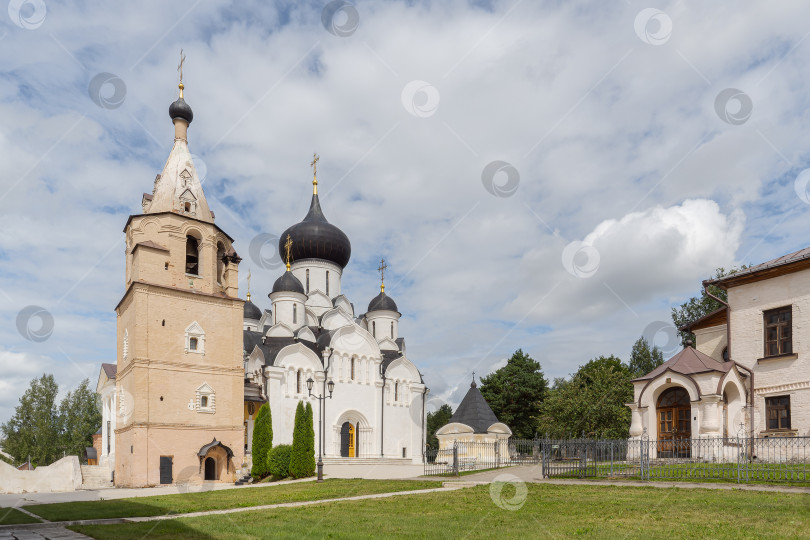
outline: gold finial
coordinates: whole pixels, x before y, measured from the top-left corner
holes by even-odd
[[[384,258],[381,258],[380,265],[378,268],[379,273],[380,271],[381,279],[381,292],[384,293],[384,275],[385,271],[388,267],[388,266],[385,262]]]
[[[183,79],[183,65],[186,58],[183,52],[183,49],[181,49],[180,54],[180,62],[178,66],[179,78],[179,85],[180,93],[179,97],[183,99],[183,92],[184,88]]]
[[[287,271],[290,271],[291,249],[293,243],[289,234],[288,233],[285,245],[286,255],[286,267]]]
[[[251,299],[250,287],[251,273],[250,269],[249,268],[247,279],[247,288],[248,286],[247,295],[247,300],[250,301]]]
[[[317,187],[318,183],[317,178],[317,162],[319,161],[319,157],[316,152],[313,155],[313,160],[310,165],[313,169],[313,194],[317,194]]]

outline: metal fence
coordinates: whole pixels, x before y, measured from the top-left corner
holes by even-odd
[[[523,464],[540,464],[542,454],[542,440],[505,439],[495,442],[465,441],[456,441],[446,447],[437,449],[427,448],[425,454],[425,475],[438,476],[457,476],[469,471],[479,471]]]
[[[472,471],[479,471],[526,464],[542,464],[542,476],[548,478],[605,478],[643,480],[709,480],[744,483],[755,482],[810,483],[810,437],[721,437],[717,438],[627,439],[538,439],[532,440],[512,439],[495,442],[472,442],[456,441],[442,449],[426,449],[424,473],[431,476],[459,476]]]
[[[730,438],[694,438],[650,440],[646,438],[627,440],[594,440],[590,439],[542,440],[543,476],[549,478],[627,478],[641,480],[714,480],[738,482],[810,482],[810,437]]]

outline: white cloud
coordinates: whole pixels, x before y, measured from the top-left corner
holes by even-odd
[[[278,233],[304,216],[308,205],[310,154],[319,151],[322,201],[327,217],[349,234],[354,250],[343,288],[360,310],[377,291],[373,262],[384,256],[391,261],[389,289],[401,308],[409,355],[437,387],[465,388],[472,368],[482,373],[520,347],[541,361],[548,376],[564,375],[595,354],[625,354],[649,321],[668,319],[670,303],[691,295],[716,266],[760,261],[802,246],[806,207],[781,176],[807,167],[807,67],[810,49],[801,44],[810,7],[802,3],[660,4],[673,21],[672,38],[658,47],[639,41],[632,26],[641,5],[583,3],[496,2],[485,8],[458,2],[365,2],[357,5],[361,23],[353,36],[339,39],[321,27],[319,7],[304,3],[142,2],[136,4],[63,6],[50,3],[43,26],[28,31],[4,21],[0,63],[0,161],[0,344],[29,357],[49,358],[44,367],[62,370],[66,354],[90,366],[114,359],[115,306],[123,291],[123,226],[167,157],[173,131],[165,109],[176,96],[177,52],[186,49],[186,98],[196,113],[189,132],[191,149],[207,164],[206,192],[219,225],[235,238],[245,277],[250,266],[254,296],[263,308],[276,272],[261,271],[247,256],[249,241],[261,231]],[[30,303],[43,306],[55,316],[54,334],[46,343],[28,343],[15,330],[16,313]],[[597,272],[586,281],[567,274],[561,264],[561,251],[571,240],[591,241],[601,256]],[[724,124],[714,112],[715,96],[729,86],[750,94],[754,113],[743,126]],[[87,96],[88,83],[99,72],[113,72],[126,82],[127,96],[120,109],[101,109]],[[428,81],[440,92],[439,108],[427,119],[410,115],[401,103],[401,91],[412,80]],[[494,159],[511,163],[521,175],[513,197],[495,198],[482,187],[481,170]],[[772,219],[792,212],[779,236],[760,243]]]

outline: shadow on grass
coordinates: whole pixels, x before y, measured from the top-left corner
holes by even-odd
[[[0,525],[15,525],[22,524],[39,523],[40,521],[16,509],[16,508],[9,507],[7,508],[0,508]]]
[[[197,522],[192,525],[183,520],[177,519],[169,519],[123,525],[73,525],[66,527],[73,531],[95,538],[136,539],[142,539],[152,537],[179,539],[196,539],[207,540],[217,538],[208,533],[206,522]],[[234,531],[238,531],[240,527],[237,523],[232,522]],[[227,516],[217,516],[227,520]]]

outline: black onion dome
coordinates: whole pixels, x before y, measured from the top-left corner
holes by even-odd
[[[291,256],[293,261],[305,259],[320,259],[332,262],[343,268],[348,264],[351,253],[351,244],[345,233],[327,221],[321,209],[317,193],[313,195],[309,211],[301,222],[290,227],[282,234],[279,243],[279,253],[286,253],[285,244],[289,235],[292,241]]]
[[[254,304],[251,300],[246,300],[244,307],[244,319],[259,320],[262,316],[262,312],[259,307]]]
[[[383,292],[382,292],[373,299],[369,304],[367,312],[380,311],[385,311],[383,310],[398,312],[397,306],[394,300]]]
[[[171,104],[169,108],[169,114],[172,119],[181,118],[185,120],[190,124],[193,119],[193,113],[191,107],[184,101],[183,97],[179,97],[176,101]]]
[[[303,286],[299,279],[294,276],[291,271],[288,270],[280,277],[276,281],[273,286],[272,291],[273,293],[282,292],[291,292],[305,294],[305,291]]]

